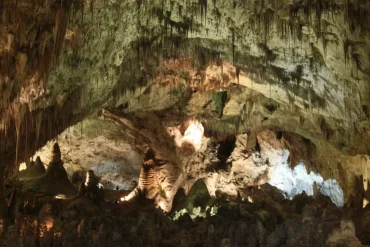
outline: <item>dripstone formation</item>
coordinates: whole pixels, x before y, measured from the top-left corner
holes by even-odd
[[[289,246],[359,246],[370,244],[370,196],[369,185],[370,163],[370,0],[137,0],[1,0],[0,5],[0,246]]]

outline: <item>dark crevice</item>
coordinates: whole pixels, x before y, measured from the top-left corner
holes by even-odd
[[[226,139],[220,142],[219,141],[219,145],[217,155],[218,159],[222,162],[220,163],[226,163],[227,160],[232,153],[235,147],[236,137],[237,136],[228,136]]]

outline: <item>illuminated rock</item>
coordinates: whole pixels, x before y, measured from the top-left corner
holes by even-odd
[[[90,189],[88,188],[93,188],[98,187],[98,186],[100,179],[98,176],[96,176],[93,170],[90,170],[86,172],[86,178],[85,183],[84,183],[87,188]]]
[[[156,170],[155,172],[154,165],[154,161],[152,160],[144,161],[140,174],[138,187],[145,197],[149,199],[153,199],[158,192],[159,190],[157,183]]]
[[[173,137],[176,144],[178,148],[189,149],[194,149],[194,151],[199,151],[201,147],[204,132],[204,128],[198,120],[192,119],[185,124],[186,129],[182,134],[180,128],[176,127],[169,127],[168,130],[168,134]]]
[[[33,163],[32,161],[32,165],[28,167],[24,170],[20,171],[16,176],[20,179],[30,179],[43,175],[46,171],[46,170],[39,156],[38,155],[36,159]]]
[[[131,143],[135,146],[139,138],[131,133],[142,131],[145,144],[153,146],[167,163],[144,166],[140,175],[140,182],[133,194],[152,199],[165,211],[169,211],[173,196],[179,188],[184,188],[186,195],[196,180],[203,180],[212,196],[235,201],[244,193],[244,199],[258,205],[265,194],[245,193],[244,189],[263,187],[266,182],[276,186],[288,200],[296,197],[295,206],[311,202],[321,194],[328,195],[337,206],[356,205],[368,188],[369,122],[369,16],[369,1],[189,1],[153,1],[39,1],[3,1],[1,8],[0,52],[0,161],[6,163],[7,173],[11,173],[18,160],[26,160],[41,146],[55,137],[67,127],[103,107],[114,108],[136,121],[127,120]],[[25,177],[33,179],[21,182],[24,195],[32,197],[62,195],[59,199],[66,198],[74,192],[65,173],[58,146],[54,147],[51,161],[45,174]],[[271,246],[288,245],[294,246],[323,245],[321,227],[309,213],[306,221],[286,222],[284,236],[270,237]],[[249,234],[251,246],[266,244],[268,223],[254,222]],[[212,229],[212,237],[226,231],[232,232],[219,237],[217,244],[246,246],[238,236],[238,244],[233,240],[238,224],[224,224],[230,229]],[[141,237],[142,229],[133,228],[135,246],[161,246],[154,227],[145,227],[144,223],[139,226],[150,230],[147,244]],[[178,126],[192,118],[184,128],[174,127],[174,145],[166,139],[165,130],[168,126]],[[195,230],[191,240],[184,232],[180,244],[192,246],[200,238]],[[231,145],[230,152],[224,152],[221,138],[236,137],[235,148]],[[273,213],[264,208],[258,213],[262,220],[267,220]],[[107,240],[106,222],[95,238]],[[96,182],[90,173],[85,187],[96,189]],[[255,131],[267,127],[276,127],[280,131]],[[1,185],[1,208],[4,213],[4,193]],[[126,171],[117,169],[106,180]],[[291,140],[292,133],[299,135],[298,141]],[[86,14],[86,2],[92,14]],[[157,127],[145,129],[145,124]],[[94,235],[86,238],[94,242]],[[75,162],[83,157],[73,157]],[[275,236],[280,234],[278,226]],[[7,190],[14,188],[8,184]],[[275,196],[279,202],[285,201]],[[114,166],[104,167],[113,170]],[[349,200],[352,195],[354,203]]]
[[[48,166],[44,175],[28,180],[23,181],[24,186],[25,190],[31,190],[39,196],[49,196],[62,195],[71,196],[76,194],[76,191],[74,187],[71,183],[63,166],[63,162],[61,159],[61,155],[59,146],[56,142],[53,147],[51,158],[52,158]]]
[[[156,174],[156,172],[154,168],[154,160],[150,159],[150,160],[144,162],[141,169],[140,174],[138,186],[128,195],[125,197],[121,198],[121,201],[129,201],[138,196],[142,196],[149,199],[153,199],[160,190],[158,186]]]
[[[156,165],[154,160],[150,159],[150,160],[144,162],[141,169],[139,181],[138,185],[131,193],[126,196],[121,198],[122,202],[134,200],[140,197],[148,199],[154,199],[156,206],[167,212],[171,211],[173,199],[175,195],[180,187],[183,180],[180,169],[173,164],[166,164]]]

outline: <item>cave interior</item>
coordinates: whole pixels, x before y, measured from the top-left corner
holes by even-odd
[[[47,246],[181,246],[234,247],[323,246],[334,247],[370,245],[370,197],[369,184],[370,164],[370,6],[369,0],[128,0],[0,0],[0,247]]]

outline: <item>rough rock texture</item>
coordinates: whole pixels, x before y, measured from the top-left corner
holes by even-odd
[[[342,220],[340,224],[340,228],[335,230],[328,239],[327,241],[327,245],[330,246],[342,246],[340,245],[349,246],[363,246],[360,241],[356,238],[355,233],[355,227],[352,221],[348,220]]]
[[[345,201],[343,190],[334,178],[324,180],[321,175],[313,171],[307,172],[306,163],[311,170],[316,168],[309,165],[314,161],[316,154],[313,144],[304,140],[300,137],[289,133],[267,129],[260,132],[257,136],[257,141],[244,134],[240,135],[233,139],[218,143],[206,138],[202,134],[198,137],[193,135],[193,139],[188,143],[192,148],[181,145],[177,146],[176,152],[180,163],[161,167],[162,170],[167,170],[171,191],[163,196],[156,184],[160,181],[156,177],[158,172],[151,168],[151,172],[142,170],[140,176],[140,181],[145,181],[146,186],[138,186],[138,191],[145,191],[144,187],[150,191],[150,195],[144,194],[148,199],[153,199],[157,193],[157,204],[167,212],[171,210],[171,204],[174,193],[181,187],[188,193],[196,180],[200,179],[204,180],[211,195],[218,198],[254,200],[249,193],[250,188],[256,187],[269,183],[284,192],[284,196],[291,199],[298,194],[305,193],[309,195],[323,194],[329,196],[337,206],[343,206]],[[170,127],[170,133],[174,135],[174,143],[182,143],[176,135],[176,130],[180,132],[176,127]],[[193,128],[191,120],[184,133]],[[254,147],[248,148],[249,142],[254,142]],[[160,153],[161,157],[166,158],[168,153]],[[201,144],[197,150],[195,143]],[[181,174],[175,171],[181,169]]]
[[[345,210],[336,208],[325,195],[314,199],[304,195],[291,201],[283,199],[273,192],[261,188],[254,191],[255,195],[262,195],[253,203],[238,201],[230,202],[215,199],[210,197],[203,181],[197,181],[188,196],[177,194],[175,212],[167,216],[152,208],[146,208],[143,201],[133,204],[102,206],[99,213],[88,211],[95,206],[89,197],[83,197],[85,204],[76,203],[77,198],[70,202],[74,207],[69,207],[62,201],[54,201],[50,203],[45,203],[38,209],[33,206],[24,205],[19,207],[26,212],[17,220],[21,235],[17,230],[17,226],[11,227],[0,237],[0,246],[8,246],[10,243],[15,246],[53,246],[57,245],[98,246],[268,246],[363,246],[357,238],[352,217],[347,216],[350,209]],[[368,212],[365,208],[359,211]],[[25,210],[27,206],[33,210]],[[368,243],[363,237],[361,241]]]
[[[58,143],[53,144],[53,148],[51,156],[51,160],[46,171],[43,175],[25,180],[21,181],[22,185],[22,190],[31,197],[36,195],[41,196],[54,196],[60,194],[67,196],[72,196],[76,194],[76,191],[74,187],[71,183],[63,166],[63,162],[61,159],[61,154],[60,149]]]
[[[158,154],[149,151],[145,156],[148,161],[144,162],[137,190],[139,196],[133,201],[129,193],[119,205],[117,199],[124,192],[98,189],[99,178],[89,171],[78,195],[72,196],[67,191],[69,182],[61,160],[61,154],[58,144],[53,145],[52,158],[45,175],[21,182],[24,186],[17,189],[18,197],[14,199],[14,211],[17,224],[8,228],[0,238],[0,244],[19,239],[14,244],[34,246],[72,245],[110,246],[114,245],[129,246],[196,246],[201,245],[216,246],[361,246],[368,243],[368,218],[369,206],[355,210],[354,207],[340,208],[333,204],[337,202],[323,193],[317,193],[312,197],[307,195],[312,184],[307,183],[303,188],[307,190],[289,200],[275,187],[265,183],[269,181],[275,167],[287,165],[287,159],[280,165],[278,155],[285,157],[284,153],[290,152],[291,156],[302,162],[309,156],[314,155],[307,150],[313,146],[308,142],[298,145],[302,138],[296,135],[269,129],[262,130],[253,141],[255,146],[251,149],[247,149],[248,135],[244,134],[227,141],[216,143],[219,147],[216,152],[207,148],[213,141],[203,136],[203,126],[193,119],[186,124],[170,128],[175,145],[177,160],[184,161],[183,165],[192,164],[191,170],[181,171],[184,167],[169,163],[163,163],[165,157],[174,157],[165,153]],[[174,202],[172,213],[167,216],[155,210],[152,201],[147,201],[145,197],[151,199],[166,212],[170,211]],[[214,183],[206,180],[209,174],[220,178]],[[204,158],[213,158],[214,163],[204,162]],[[69,198],[54,197],[58,193],[62,193]],[[297,180],[296,190],[305,182]],[[244,173],[245,181],[240,181],[239,173]],[[242,170],[238,161],[244,159]],[[203,152],[210,152],[217,156],[207,155]],[[233,148],[225,150],[231,144]],[[298,179],[304,179],[301,173]],[[275,160],[271,159],[270,155],[274,155]],[[212,188],[218,188],[213,193]]]
[[[327,193],[336,204],[341,206],[339,187],[344,191],[344,204],[360,209],[368,186],[369,134],[369,36],[370,2],[366,0],[337,1],[315,0],[291,1],[259,0],[209,1],[157,0],[149,1],[81,0],[49,1],[7,0],[0,4],[0,210],[5,210],[3,178],[13,176],[21,161],[27,161],[36,150],[70,126],[104,106],[103,113],[124,125],[139,144],[154,150],[156,160],[163,161],[162,174],[174,174],[167,186],[170,192],[157,188],[156,204],[168,211],[171,207],[171,199],[181,186],[187,194],[197,179],[204,179],[210,193],[220,198],[233,199],[246,196],[255,201],[246,187],[260,185],[273,177],[274,160],[283,161],[286,168],[292,167],[292,184],[302,179],[299,163],[303,161],[309,172],[303,171],[304,177],[312,180],[316,184],[297,186],[296,192],[288,188],[285,192],[288,197],[305,190],[307,194]],[[286,220],[281,234],[269,235],[272,231],[257,221],[247,231],[249,244],[240,240],[240,245],[277,245],[281,242],[291,246],[323,245],[327,239],[319,229],[325,230],[327,221],[297,223]],[[235,245],[234,229],[247,229],[239,222],[218,229],[207,224],[203,229],[210,229],[208,236],[219,237],[216,242],[224,246]],[[150,238],[147,242],[139,237],[146,231],[146,221],[144,216],[138,227],[129,229],[135,245],[161,245],[156,228],[148,228]],[[87,244],[116,239],[107,237],[107,223],[92,227]],[[183,232],[174,245],[196,245],[206,234],[189,239],[190,233]],[[68,244],[75,239],[78,221],[63,225]],[[65,182],[67,178],[64,168],[59,163],[48,167],[46,174],[62,171]],[[274,138],[261,139],[266,128],[273,129]],[[279,189],[286,188],[286,181],[273,181]],[[366,239],[367,221],[356,223],[366,230],[361,239]],[[333,235],[330,244],[338,242],[337,236]],[[351,233],[346,240],[354,243]],[[260,212],[260,218],[265,218],[266,212]],[[54,236],[57,244],[64,242]],[[45,243],[50,244],[51,234]]]
[[[32,11],[35,7],[26,1],[5,1],[2,7],[1,51],[4,65],[1,79],[4,97],[2,124],[3,134],[2,155],[9,160],[31,156],[22,150],[35,150],[66,127],[105,103],[135,109],[135,95],[149,92],[147,85],[152,84],[159,75],[166,78],[158,91],[165,91],[177,73],[182,80],[196,87],[205,83],[204,78],[211,69],[210,64],[218,64],[219,76],[212,78],[216,89],[228,82],[236,82],[271,99],[271,110],[277,104],[285,106],[295,131],[310,139],[316,137],[325,144],[329,142],[346,153],[368,153],[368,142],[367,138],[368,92],[367,82],[369,73],[368,27],[369,3],[364,0],[331,2],[325,1],[262,1],[256,0],[227,2],[219,1],[144,1],[136,2],[99,0],[88,2],[70,1],[35,4],[38,11]],[[175,57],[182,67],[186,67],[182,61],[187,61],[193,72],[167,70],[165,58]],[[149,100],[152,108],[161,109],[171,104],[157,97]],[[40,134],[40,125],[59,127]],[[32,145],[20,145],[19,140],[41,140]],[[53,58],[59,63],[51,69]],[[9,152],[15,149],[17,153],[9,156]],[[73,108],[69,102],[76,98]],[[224,67],[222,60],[229,61]],[[11,55],[10,63],[5,57]],[[172,92],[177,95],[180,89]],[[141,105],[146,101],[138,100]]]
[[[145,138],[135,136],[145,141],[167,159],[179,164],[183,164],[185,169],[193,169],[190,160],[182,161],[172,155],[178,152],[172,147],[166,150],[170,145],[167,137],[161,134],[170,126],[178,126],[185,125],[190,116],[197,116],[204,126],[205,134],[220,140],[239,133],[249,133],[250,138],[246,150],[256,147],[256,135],[265,128],[272,126],[277,127],[278,131],[287,132],[294,132],[302,136],[297,144],[294,139],[288,149],[294,150],[289,158],[289,164],[294,167],[299,161],[294,155],[312,154],[304,157],[308,170],[313,170],[320,173],[325,180],[333,178],[337,180],[345,193],[345,198],[357,193],[362,194],[362,189],[357,188],[356,182],[359,176],[366,176],[368,168],[366,157],[347,155],[344,151],[334,147],[322,139],[322,126],[317,126],[318,122],[307,114],[307,119],[301,115],[296,118],[290,107],[275,102],[248,88],[236,84],[226,87],[228,99],[223,110],[223,114],[220,119],[216,113],[217,102],[213,98],[212,92],[199,90],[191,94],[189,101],[179,101],[166,112],[158,111],[154,114],[148,111],[156,109],[141,107],[140,102],[145,102],[145,99],[155,99],[156,90],[151,90],[147,93],[137,97],[137,108],[133,113],[129,108],[124,109],[123,117],[125,121],[121,123],[134,129],[140,129],[140,132],[145,133]],[[194,156],[190,155],[190,159],[201,159],[197,163],[205,168],[205,162],[209,162],[200,153]],[[235,105],[239,106],[238,115],[228,115],[229,109],[235,109]],[[339,133],[329,139],[338,143],[342,137]],[[160,99],[164,101],[166,97],[173,97],[171,91],[166,94],[161,95]],[[309,142],[307,149],[295,150],[294,146],[304,147]],[[182,91],[182,97],[186,98],[187,91]],[[153,132],[162,137],[153,136]],[[228,104],[235,104],[229,108]],[[182,158],[187,157],[180,154]],[[157,123],[160,118],[161,123]],[[176,144],[176,140],[171,142]],[[367,188],[365,183],[363,188]]]
[[[101,183],[105,188],[114,189],[118,186],[121,189],[132,189],[137,183],[140,171],[140,167],[144,153],[145,145],[134,141],[128,130],[121,128],[121,126],[112,121],[101,119],[96,116],[91,116],[78,124],[71,127],[58,136],[58,142],[60,147],[65,168],[69,177],[72,178],[75,173],[82,174],[91,169],[101,178]],[[51,140],[49,143],[36,152],[35,156],[40,156],[42,160],[46,165],[50,160],[50,155],[53,143]],[[130,145],[131,142],[137,145]]]
[[[24,170],[23,170],[16,174],[16,177],[21,180],[23,179],[27,179],[34,178],[40,176],[42,176],[45,172],[46,171],[44,166],[39,156],[38,155],[36,159],[33,163],[32,161],[29,166]]]

